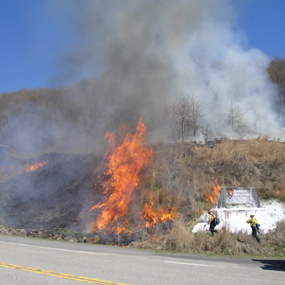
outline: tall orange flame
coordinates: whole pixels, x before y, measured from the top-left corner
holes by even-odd
[[[208,198],[211,204],[213,204],[217,202],[219,194],[220,186],[221,185],[217,184],[213,181],[211,183],[214,189],[214,193],[212,195],[208,195]]]
[[[129,132],[121,144],[114,150],[114,146],[115,134],[107,132],[106,137],[108,140],[109,146],[105,155],[108,160],[106,175],[110,178],[103,185],[105,197],[105,201],[101,204],[94,205],[90,210],[98,209],[102,210],[101,214],[97,216],[97,223],[96,228],[100,230],[105,228],[108,225],[112,225],[121,217],[125,216],[128,212],[128,206],[131,200],[131,195],[137,185],[138,175],[143,166],[149,162],[153,155],[153,151],[147,148],[145,140],[146,140],[146,128],[141,118],[136,129],[136,133],[133,135]],[[96,229],[92,227],[91,231],[95,231]]]

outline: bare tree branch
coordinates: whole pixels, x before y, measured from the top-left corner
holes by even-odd
[[[212,129],[210,125],[208,123],[207,125],[202,127],[201,130],[201,132],[204,138],[204,142],[207,143],[207,141],[211,138],[212,134]]]
[[[190,106],[189,97],[187,96],[183,96],[179,97],[177,102],[174,105],[174,111],[176,124],[179,125],[182,142],[184,142],[185,138],[185,133],[187,125],[189,121]]]
[[[193,136],[194,140],[196,140],[196,136],[197,132],[201,127],[201,123],[200,122],[203,115],[202,114],[202,107],[194,95],[191,95],[189,98],[190,107],[189,120],[189,126],[191,130],[192,128]]]
[[[246,124],[243,122],[244,114],[239,106],[234,106],[232,102],[231,104],[228,108],[225,113],[226,117],[226,123],[231,126],[231,129],[233,133],[235,132],[239,132],[244,128],[246,127]]]

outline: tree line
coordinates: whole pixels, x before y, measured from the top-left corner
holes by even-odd
[[[205,114],[203,111],[203,104],[199,100],[194,94],[186,94],[180,96],[170,109],[173,114],[175,124],[172,130],[174,134],[173,136],[179,139],[183,142],[187,139],[196,142],[197,135],[199,131],[202,135],[205,143],[212,139],[215,134],[210,124],[205,121]],[[229,106],[225,107],[221,114],[223,122],[230,127],[232,133],[241,133],[246,126],[244,119],[244,114],[240,107],[231,102]]]
[[[16,92],[6,93],[0,93],[0,144],[11,147],[15,146],[15,140],[19,140],[15,135],[15,129],[29,128],[37,131],[32,135],[38,144],[42,144],[42,147],[48,149],[49,146],[58,142],[62,142],[64,137],[67,141],[71,141],[71,134],[78,132],[91,139],[100,138],[104,136],[106,129],[106,121],[114,122],[108,118],[111,116],[110,110],[106,109],[105,101],[101,100],[99,95],[101,91],[96,82],[91,80],[84,80],[79,83],[69,88],[39,88],[31,90],[22,89]],[[168,124],[171,130],[171,136],[173,141],[196,141],[198,137],[206,142],[215,138],[215,134],[210,124],[206,121],[202,102],[200,102],[198,97],[194,94],[182,94],[176,98],[173,104],[167,107],[167,112]],[[277,92],[275,97],[272,98],[281,125],[285,127],[285,59],[279,58],[274,58],[270,63],[267,70],[269,79],[275,84]],[[228,126],[232,133],[238,134],[242,134],[243,130],[248,127],[244,119],[245,115],[242,110],[238,105],[231,102],[229,106],[225,106],[221,113],[223,122]],[[64,134],[61,133],[64,129]]]
[[[179,137],[182,142],[188,139],[196,141],[198,130],[201,133],[205,142],[212,139],[215,135],[210,125],[205,120],[205,114],[203,111],[203,105],[199,100],[195,94],[185,94],[178,97],[177,101],[169,108],[173,115],[175,124],[173,127],[174,136]],[[269,78],[275,85],[277,90],[276,95],[272,99],[275,110],[278,115],[279,122],[282,127],[285,127],[285,59],[276,56],[270,63],[267,70]],[[223,122],[228,126],[233,134],[238,134],[242,135],[243,131],[247,128],[251,128],[258,135],[256,131],[257,119],[252,122],[250,127],[245,120],[245,115],[240,106],[232,102],[227,106],[225,106],[221,113]]]

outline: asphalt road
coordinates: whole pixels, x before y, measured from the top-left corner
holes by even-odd
[[[64,242],[0,235],[0,284],[4,285],[21,284],[19,285],[32,284],[103,284],[162,285],[176,284],[180,285],[187,284],[243,284],[275,284],[285,284],[285,260],[275,260],[265,259],[206,257],[175,254],[163,254],[126,248],[97,245]]]

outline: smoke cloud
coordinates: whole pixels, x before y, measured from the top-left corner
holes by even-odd
[[[134,130],[141,117],[146,124],[148,139],[153,143],[164,141],[173,141],[173,119],[169,110],[181,95],[194,95],[200,103],[204,114],[201,124],[211,126],[215,137],[244,138],[268,135],[272,138],[285,140],[284,128],[280,128],[273,104],[276,93],[275,86],[269,81],[266,69],[270,59],[257,49],[246,49],[246,36],[237,26],[237,14],[229,0],[89,0],[83,1],[71,0],[47,1],[47,10],[51,16],[51,20],[58,19],[58,23],[64,24],[62,19],[68,19],[73,32],[63,53],[59,55],[58,64],[50,85],[62,85],[71,87],[48,90],[46,95],[51,106],[44,106],[36,101],[44,94],[42,89],[34,94],[34,105],[25,106],[19,100],[14,110],[10,105],[14,118],[8,121],[5,131],[9,134],[6,144],[14,147],[16,151],[27,156],[57,153],[61,154],[58,159],[57,154],[46,167],[50,167],[56,175],[48,184],[41,180],[49,176],[44,173],[38,178],[30,174],[28,178],[19,178],[19,182],[15,185],[11,182],[6,188],[6,194],[15,189],[16,195],[29,199],[42,193],[47,193],[42,202],[50,201],[46,212],[53,208],[54,201],[59,201],[70,190],[69,185],[85,185],[81,191],[88,193],[93,182],[90,178],[99,176],[94,171],[96,164],[88,161],[88,156],[83,159],[66,159],[61,157],[62,153],[103,153],[101,146],[106,131],[116,131],[123,124]],[[225,121],[225,113],[231,106],[238,107],[243,114],[243,131],[233,131]],[[34,203],[40,214],[42,204]],[[12,209],[16,199],[4,209]],[[61,163],[68,164],[68,169],[62,170]],[[198,132],[196,140],[202,140],[202,135]],[[86,173],[87,176],[77,177],[79,172]],[[21,95],[26,96],[29,91],[22,90]],[[75,205],[78,210],[82,205]],[[76,198],[79,204],[81,198]],[[30,209],[22,210],[28,213]],[[51,100],[51,96],[57,99]]]
[[[57,75],[57,81],[66,82],[92,78],[94,84],[89,86],[89,99],[84,102],[80,94],[73,94],[72,99],[86,111],[93,104],[100,110],[101,130],[116,129],[123,123],[134,129],[141,116],[146,123],[148,131],[153,141],[158,141],[170,138],[170,125],[165,111],[183,94],[194,94],[203,107],[203,125],[209,124],[217,137],[253,137],[268,135],[272,138],[284,138],[284,130],[280,128],[272,103],[276,93],[275,86],[269,81],[266,70],[270,60],[267,56],[257,49],[246,49],[246,36],[237,26],[237,14],[230,1],[224,0],[182,0],[176,1],[168,0],[146,1],[140,0],[102,1],[90,0],[88,1],[65,1],[61,8],[68,7],[76,26],[76,44],[65,55],[60,57]],[[225,121],[225,113],[231,106],[236,106],[243,113],[243,132],[235,133]]]

